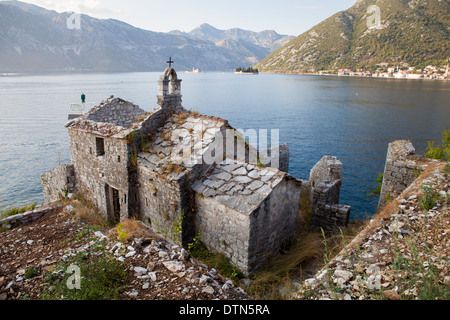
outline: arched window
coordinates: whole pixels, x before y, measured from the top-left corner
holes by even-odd
[[[181,91],[181,80],[179,80],[176,71],[171,67],[170,67],[166,69],[166,70],[163,77],[164,83],[164,85],[168,88],[164,88],[164,93],[172,95],[180,95]]]

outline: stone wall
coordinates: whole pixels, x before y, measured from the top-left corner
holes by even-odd
[[[163,176],[153,171],[149,170],[144,166],[138,164],[137,173],[137,180],[139,196],[140,216],[139,218],[143,221],[150,222],[153,229],[168,236],[171,236],[173,241],[181,241],[181,234],[176,234],[174,224],[182,218],[182,208],[180,207],[181,195],[180,185],[175,182],[166,180]]]
[[[275,147],[259,154],[260,156],[260,161],[264,164],[271,167],[278,169],[284,172],[289,172],[289,167],[290,153],[289,148],[287,144],[283,144],[278,147]]]
[[[334,180],[332,181],[326,180],[315,187],[313,193],[313,200],[311,218],[311,226],[316,227],[320,227],[327,231],[334,231],[341,227],[345,227],[349,221],[351,206],[338,205],[339,199],[340,188],[342,181],[340,180]]]
[[[328,178],[331,180],[336,180],[341,179],[342,167],[342,162],[337,159],[336,157],[332,156],[325,156],[310,170],[310,176],[309,180],[313,187],[314,187],[324,181]]]
[[[108,200],[108,196],[107,187],[117,190],[120,201],[120,219],[128,218],[129,188],[129,176],[128,172],[130,151],[126,140],[100,136],[92,133],[69,129],[69,142],[72,162],[76,173],[76,185],[77,189],[86,193],[86,194],[103,213],[110,214],[107,219],[113,219],[110,204]],[[102,141],[104,154],[98,153],[98,144]]]
[[[269,196],[263,201],[258,210],[252,213],[250,217],[250,241],[248,249],[249,255],[249,259],[247,273],[252,274],[262,267],[273,258],[280,254],[281,249],[295,237],[297,230],[301,188],[301,182],[286,174],[284,179],[275,187]]]
[[[178,107],[182,105],[182,96],[180,95],[166,95],[164,96],[157,96],[157,102],[159,106],[164,107]]]
[[[222,253],[227,257],[234,266],[245,273],[248,269],[249,257],[248,250],[250,239],[250,217],[246,214],[239,212],[228,207],[212,198],[197,194],[196,199],[197,212],[195,218],[197,229],[197,234],[202,231],[202,241],[209,250]]]
[[[415,149],[412,143],[406,140],[398,140],[389,144],[387,153],[382,185],[378,207],[378,211],[385,205],[387,200],[397,198],[416,178],[424,168],[420,163],[420,161],[417,161],[419,157],[415,156]]]
[[[157,102],[159,106],[164,107],[177,107],[181,106],[182,102],[181,89],[181,84],[182,80],[178,78],[177,74],[173,68],[169,67],[165,71],[158,82],[158,91]]]
[[[320,183],[314,187],[313,192],[313,206],[320,203],[333,204],[339,204],[340,190],[342,184],[342,180],[330,180],[327,178],[326,180]]]
[[[75,190],[75,173],[73,165],[63,164],[44,174],[41,177],[44,199],[44,203],[49,203],[55,201],[60,200],[60,195],[64,195],[64,189],[69,193],[73,193]]]
[[[35,221],[39,219],[45,215],[62,209],[63,205],[59,204],[43,208],[38,208],[34,210],[25,212],[25,213],[7,217],[0,220],[0,226],[5,226],[9,229],[21,226]]]
[[[312,200],[312,204],[310,225],[314,228],[323,228],[324,230],[332,232],[344,227],[348,224],[351,211],[351,207],[346,205],[339,205],[340,191],[342,182],[341,178],[342,170],[342,163],[336,157],[324,156],[313,168],[310,173],[309,185],[311,186]]]

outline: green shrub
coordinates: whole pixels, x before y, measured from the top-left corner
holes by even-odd
[[[108,253],[104,253],[87,258],[86,253],[80,253],[75,256],[59,264],[56,273],[48,274],[44,278],[53,285],[42,293],[41,298],[47,300],[111,300],[119,298],[119,293],[124,287],[125,282],[127,278],[126,269],[123,262],[116,260],[114,256]],[[73,274],[67,273],[66,272],[70,265],[75,265],[79,267],[81,272],[81,282],[80,289],[69,289],[67,282]]]
[[[119,298],[120,293],[125,287],[127,276],[127,264],[116,259],[112,253],[108,252],[99,239],[92,235],[92,231],[97,227],[90,227],[79,232],[77,236],[72,240],[88,247],[86,251],[79,252],[56,264],[51,271],[46,271],[43,275],[44,279],[51,285],[41,292],[40,298],[44,300],[115,300]],[[80,289],[70,288],[68,284],[73,278],[74,274],[67,271],[72,266],[77,266],[80,270]]]
[[[375,197],[376,196],[380,196],[381,192],[382,185],[383,181],[383,177],[384,177],[383,173],[379,173],[378,178],[373,180],[378,183],[376,188],[371,190],[366,196],[367,196],[367,198]]]
[[[24,275],[25,280],[26,279],[30,279],[35,277],[38,276],[39,276],[40,272],[37,268],[31,267],[27,269]]]
[[[201,261],[209,267],[214,268],[222,275],[233,280],[238,280],[243,278],[243,275],[237,269],[234,265],[232,265],[225,255],[220,253],[214,252],[209,251],[203,243],[200,240],[190,251],[191,255],[195,258]]]
[[[20,208],[16,207],[13,207],[4,211],[4,212],[0,214],[0,218],[5,217],[12,216],[34,210],[37,204],[37,201],[29,205],[26,205]]]
[[[422,208],[426,210],[430,210],[431,209],[436,205],[438,198],[438,193],[431,186],[425,185],[421,187],[421,188],[423,192],[423,196],[419,197],[419,202]]]
[[[433,141],[428,141],[427,151],[425,154],[426,157],[433,159],[441,160],[450,161],[450,130],[447,130],[443,132],[442,145],[436,145],[435,147],[435,142]]]

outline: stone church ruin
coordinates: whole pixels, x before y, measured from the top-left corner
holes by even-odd
[[[174,68],[168,66],[158,83],[157,107],[150,113],[123,99],[111,97],[78,118],[70,120],[66,125],[68,130],[71,164],[62,165],[42,175],[45,202],[57,201],[62,189],[69,193],[81,192],[95,204],[112,224],[130,217],[136,218],[148,223],[156,230],[169,230],[180,229],[177,240],[185,247],[201,232],[203,242],[208,249],[222,253],[242,272],[247,275],[253,274],[272,258],[276,257],[282,247],[296,235],[301,192],[309,192],[313,201],[311,221],[313,225],[330,229],[347,224],[351,207],[338,205],[342,165],[336,157],[325,157],[312,169],[310,181],[299,180],[288,174],[289,152],[286,144],[263,153],[252,145],[224,119],[187,111],[182,105],[181,82]]]

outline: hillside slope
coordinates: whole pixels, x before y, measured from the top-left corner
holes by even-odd
[[[343,249],[311,278],[307,279],[293,295],[292,299],[311,300],[333,299],[346,300],[448,300],[450,296],[449,237],[448,238],[450,219],[449,202],[450,192],[450,164],[431,160],[427,164],[427,169],[401,194],[370,220],[365,228],[347,244],[343,241]],[[435,194],[431,199],[425,192],[424,185],[429,186]]]
[[[248,299],[247,293],[233,284],[231,280],[222,276],[191,256],[179,246],[163,238],[142,223],[132,220],[125,221],[121,224],[128,239],[119,241],[116,228],[111,229],[97,224],[100,220],[86,217],[86,213],[93,209],[84,206],[81,202],[75,200],[69,203],[59,204],[55,203],[51,205],[56,209],[35,221],[12,229],[0,228],[0,300],[82,300],[109,300],[106,295],[119,280],[123,281],[113,300],[235,300]],[[77,262],[82,270],[83,281],[78,294],[64,288],[67,278],[72,274],[68,271],[68,261]],[[108,274],[109,281],[102,277],[88,276],[88,268],[83,267],[85,263],[94,269],[100,260],[102,271]],[[114,271],[123,270],[124,274],[119,279],[120,272],[113,272],[107,267],[115,260]],[[66,296],[56,294],[57,289],[65,292]]]
[[[429,64],[438,65],[445,64],[450,55],[450,2],[442,0],[359,0],[348,10],[337,13],[309,30],[276,51],[256,65],[262,72],[317,72],[321,70],[335,70],[341,68],[361,68],[373,71],[379,64],[386,64],[394,66],[412,66],[422,68]],[[378,6],[380,19],[378,24],[376,19],[377,13],[367,9],[374,5]]]

